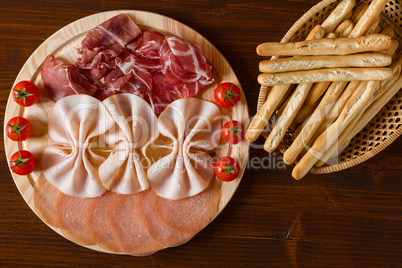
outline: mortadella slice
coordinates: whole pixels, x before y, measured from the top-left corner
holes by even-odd
[[[177,200],[170,200],[157,196],[155,200],[155,210],[161,218],[168,226],[177,231],[182,232],[195,234],[205,227],[212,219],[213,213],[216,210],[220,195],[220,188],[218,183],[214,180],[209,186],[202,192],[194,196]]]
[[[46,180],[44,176],[40,176],[35,184],[34,191],[34,197],[35,211],[41,219],[51,226],[58,227],[55,214],[56,206],[60,193],[60,191]]]
[[[92,199],[89,205],[88,212],[87,225],[88,231],[93,237],[97,244],[104,249],[114,252],[122,252],[116,241],[112,233],[111,228],[108,222],[108,211],[112,204],[115,199],[117,198],[118,194],[108,191],[101,196]]]
[[[94,245],[96,242],[93,236],[88,232],[87,225],[87,213],[91,199],[87,198],[74,197],[70,196],[60,193],[56,207],[56,217],[58,226],[64,235],[74,242],[78,244],[85,245]]]
[[[174,230],[165,224],[158,215],[155,210],[155,200],[157,196],[154,191],[149,189],[143,192],[138,203],[138,218],[141,222],[146,228],[151,237],[163,247],[170,247],[179,245],[184,243],[188,241],[194,234],[189,233],[185,233]]]
[[[147,230],[140,220],[137,218],[139,213],[137,208],[142,192],[134,194],[126,195],[120,195],[115,200],[110,208],[109,212],[108,219],[113,235],[116,239],[116,241],[124,253],[140,256],[149,255],[163,248],[162,246],[152,239]]]

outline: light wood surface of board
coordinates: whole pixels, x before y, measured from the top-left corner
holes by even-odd
[[[41,92],[41,96],[36,104],[30,107],[22,108],[13,101],[11,92],[8,101],[4,121],[6,122],[13,117],[18,115],[26,117],[33,124],[33,131],[31,137],[25,142],[13,142],[5,137],[5,150],[7,159],[15,152],[20,149],[26,149],[32,152],[38,160],[38,165],[34,173],[27,176],[21,176],[11,173],[16,185],[22,196],[31,209],[35,212],[33,197],[33,189],[35,182],[42,174],[40,163],[42,151],[49,144],[49,138],[47,132],[47,123],[53,107],[54,103],[46,97],[40,75],[41,66],[46,56],[52,54],[68,63],[74,63],[78,57],[77,49],[88,30],[92,29],[106,20],[120,13],[128,14],[141,29],[151,29],[159,31],[167,35],[175,35],[193,43],[198,47],[211,65],[216,69],[223,81],[233,82],[239,86],[241,90],[241,86],[233,70],[221,53],[207,40],[203,36],[179,22],[164,16],[149,12],[128,10],[117,10],[92,15],[76,21],[66,26],[55,33],[39,46],[26,62],[15,80],[14,85],[23,80],[29,80],[37,84]],[[212,220],[221,212],[230,200],[239,185],[247,164],[248,159],[249,145],[245,140],[236,145],[225,144],[222,140],[216,151],[217,157],[230,156],[237,160],[241,168],[238,178],[231,182],[221,184],[221,194],[220,201],[214,213]],[[229,120],[236,120],[244,124],[250,119],[246,100],[242,91],[241,100],[233,108],[227,109],[221,108],[223,123]],[[197,97],[214,102],[214,90],[220,81],[217,81],[203,90]],[[96,245],[87,247],[102,252],[108,252]],[[54,231],[63,236],[60,230],[49,225]]]

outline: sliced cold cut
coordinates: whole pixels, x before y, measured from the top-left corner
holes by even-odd
[[[157,197],[153,190],[147,190],[141,195],[138,204],[138,218],[146,228],[151,237],[163,247],[170,247],[179,245],[184,243],[190,239],[194,234],[180,232],[171,228],[164,223],[155,210],[155,200]]]
[[[138,218],[138,209],[137,209],[140,198],[143,192],[127,195],[119,195],[114,201],[109,211],[109,221],[113,235],[116,239],[117,244],[119,245],[123,252],[133,255],[148,255],[163,248],[163,247],[156,242],[149,234],[146,228]]]
[[[155,210],[164,222],[170,227],[177,231],[195,234],[205,227],[212,219],[213,212],[217,209],[217,205],[220,195],[220,186],[214,179],[209,186],[202,192],[194,196],[177,200],[170,200],[157,196],[155,200]]]
[[[118,194],[108,191],[106,193],[99,197],[92,199],[89,205],[88,211],[87,226],[89,232],[93,237],[97,245],[107,250],[114,252],[122,252],[116,241],[112,233],[108,220],[108,211],[112,204],[115,199],[117,198]]]
[[[56,206],[60,193],[60,191],[46,180],[44,176],[40,176],[35,183],[34,192],[34,197],[35,211],[41,219],[51,226],[58,227],[55,215]]]
[[[60,193],[56,207],[56,217],[58,225],[63,234],[67,236],[71,240],[76,243],[83,245],[95,245],[95,240],[92,235],[88,232],[87,225],[87,213],[91,199],[87,198],[74,197],[70,196]]]

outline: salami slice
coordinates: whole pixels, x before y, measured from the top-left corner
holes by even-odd
[[[34,197],[35,211],[41,219],[51,226],[58,227],[55,215],[56,206],[60,193],[60,191],[46,180],[44,176],[40,176],[35,184],[34,191]]]
[[[147,230],[138,217],[138,206],[140,198],[143,192],[127,195],[119,195],[114,201],[109,211],[109,222],[113,235],[116,239],[117,244],[118,244],[124,253],[141,256],[145,255],[149,255],[163,248],[162,246],[152,239]]]
[[[112,204],[115,199],[117,198],[118,194],[109,191],[99,197],[93,198],[89,204],[88,213],[87,224],[88,232],[91,234],[98,245],[106,250],[114,252],[122,252],[116,241],[112,233],[108,220],[108,211]]]
[[[173,229],[180,232],[191,233],[195,234],[205,227],[212,219],[213,212],[215,211],[220,195],[220,188],[217,182],[214,179],[209,186],[202,192],[194,196],[176,200],[170,200],[157,196],[155,202],[155,209],[158,214],[165,223],[166,224]]]
[[[146,228],[151,237],[162,246],[165,247],[178,246],[176,245],[182,244],[189,240],[194,234],[180,232],[169,227],[163,222],[159,216],[155,211],[155,201],[157,196],[153,190],[149,189],[142,194],[138,203],[138,218]]]
[[[74,197],[70,196],[60,193],[57,203],[56,208],[56,217],[58,225],[63,234],[67,236],[71,240],[76,243],[83,245],[94,245],[95,241],[92,235],[88,232],[87,225],[87,213],[91,199],[87,198]]]

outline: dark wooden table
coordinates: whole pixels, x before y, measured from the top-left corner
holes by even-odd
[[[402,259],[402,158],[401,153],[402,139],[398,139],[379,155],[360,165],[345,171],[326,175],[308,175],[299,182],[291,178],[291,168],[284,165],[279,153],[267,154],[261,149],[251,148],[250,159],[265,158],[266,168],[248,168],[238,189],[232,200],[223,212],[206,228],[185,245],[161,251],[148,257],[134,257],[99,253],[76,245],[61,237],[46,226],[30,209],[20,195],[9,172],[2,142],[0,176],[0,266],[158,266],[354,266],[362,267],[382,265],[387,266],[398,264]],[[257,82],[259,56],[255,53],[256,44],[266,41],[279,41],[296,20],[315,4],[318,0],[221,1],[158,1],[117,0],[111,1],[53,1],[47,0],[19,1],[0,1],[0,102],[2,119],[12,84],[25,61],[40,44],[58,29],[84,16],[108,10],[125,9],[146,10],[172,17],[198,31],[214,44],[229,61],[239,78],[248,100],[250,115],[255,113],[259,86]],[[256,144],[261,147],[263,140],[259,139]]]

